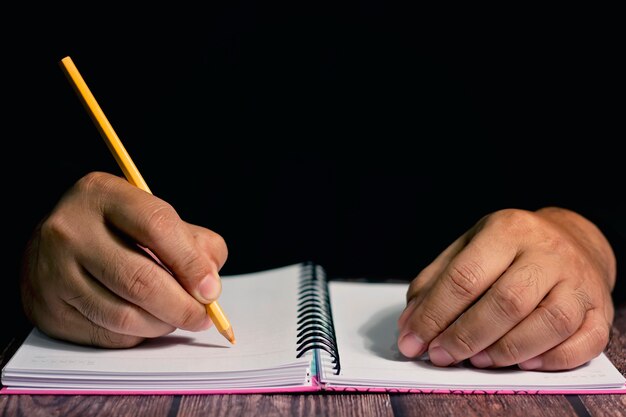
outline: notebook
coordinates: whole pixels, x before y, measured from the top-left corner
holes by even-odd
[[[260,393],[337,391],[356,392],[483,393],[626,393],[625,378],[603,353],[578,369],[556,372],[523,371],[514,367],[503,369],[477,369],[466,363],[450,367],[435,367],[426,358],[407,360],[397,350],[397,319],[405,304],[406,284],[327,279],[324,268],[309,261],[268,270],[223,277],[223,289],[220,302],[227,312],[237,336],[237,345],[230,345],[214,328],[201,332],[176,331],[129,349],[105,349],[83,346],[52,339],[34,328],[2,369],[2,393],[81,394],[169,394]]]

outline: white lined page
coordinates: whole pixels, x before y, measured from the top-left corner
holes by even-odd
[[[292,366],[299,367],[301,375],[309,365],[311,355],[296,360],[297,295],[299,283],[300,265],[291,266],[248,274],[228,276],[222,279],[223,288],[220,303],[229,318],[238,342],[233,346],[213,327],[203,332],[190,332],[179,329],[168,335],[149,340],[138,346],[128,349],[105,349],[83,346],[52,339],[34,329],[3,369],[3,385],[13,385],[19,376],[40,376],[44,379],[54,377],[58,380],[65,378],[88,381],[87,376],[108,376],[112,379],[123,380],[127,377],[138,376],[144,380],[161,381],[166,385],[171,382],[176,387],[175,380],[192,380],[199,378],[205,380],[244,377],[262,378],[265,374],[279,380],[280,372],[274,371],[284,368],[289,377],[293,376]],[[251,381],[242,382],[245,386]]]
[[[547,388],[624,387],[625,379],[603,353],[585,365],[573,370],[556,372],[524,371],[515,367],[503,369],[478,369],[465,364],[449,367],[436,367],[427,360],[407,360],[397,350],[397,319],[404,308],[407,284],[332,281],[328,283],[341,366],[340,375],[335,375],[329,370],[325,370],[321,381],[334,385],[355,385],[381,387],[446,388],[461,389],[516,389]]]

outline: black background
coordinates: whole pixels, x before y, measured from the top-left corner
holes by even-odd
[[[3,316],[20,320],[16,262],[30,230],[70,185],[91,170],[122,174],[59,67],[60,58],[71,56],[155,195],[172,203],[183,219],[210,228],[225,237],[230,253],[222,274],[246,272],[306,260],[321,262],[332,276],[411,279],[446,246],[488,212],[507,207],[534,209],[553,204],[575,209],[595,220],[611,238],[620,260],[624,258],[623,129],[623,92],[620,29],[611,10],[565,9],[409,9],[382,2],[322,6],[239,3],[204,5],[202,9],[98,10],[18,10],[5,13],[4,20],[15,27],[4,35],[4,164],[7,274],[3,277]]]

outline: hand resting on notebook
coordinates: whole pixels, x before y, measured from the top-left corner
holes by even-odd
[[[104,173],[91,173],[79,180],[61,199],[53,210],[36,228],[25,251],[21,279],[22,301],[26,315],[33,323],[50,336],[79,343],[108,347],[128,347],[136,345],[146,338],[168,334],[176,328],[191,330],[208,329],[212,324],[206,313],[205,304],[218,298],[222,288],[218,272],[227,259],[227,248],[221,236],[207,229],[184,222],[171,205],[131,184],[123,178]],[[150,249],[169,270],[171,274],[152,260],[140,246]]]
[[[407,292],[407,307],[398,320],[399,333],[398,347],[406,357],[417,357],[427,351],[430,359],[436,365],[445,366],[469,359],[476,367],[500,367],[515,365],[528,370],[557,370],[574,368],[597,356],[607,345],[614,312],[611,294],[616,278],[616,264],[613,250],[600,230],[587,219],[569,210],[552,207],[533,212],[509,209],[498,211],[481,219],[478,223],[454,242],[414,279]]]

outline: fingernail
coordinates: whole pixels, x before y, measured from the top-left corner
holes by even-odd
[[[221,287],[219,279],[212,275],[208,275],[202,279],[198,287],[199,297],[200,297],[199,301],[206,304],[217,299],[220,295]]]
[[[398,328],[401,329],[403,328],[406,321],[411,313],[412,313],[416,306],[416,302],[415,298],[412,298],[408,303],[404,310],[401,314],[398,320]]]
[[[533,370],[541,367],[543,363],[542,359],[539,357],[535,357],[518,364],[518,367],[523,370]]]
[[[432,363],[438,366],[447,366],[455,362],[454,358],[443,348],[441,346],[429,347],[429,358]]]
[[[401,353],[408,358],[412,358],[417,356],[421,354],[425,349],[425,344],[414,332],[409,332],[400,337],[398,343],[398,347]]]
[[[493,362],[487,353],[484,350],[470,358],[470,362],[476,367],[480,368],[484,368],[489,367],[493,365]]]

